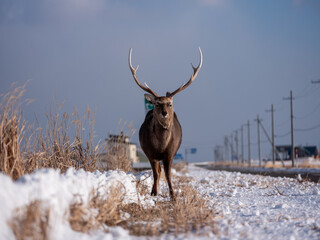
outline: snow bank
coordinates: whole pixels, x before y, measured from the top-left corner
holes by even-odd
[[[71,229],[67,220],[70,205],[74,200],[76,196],[82,200],[84,204],[89,202],[92,190],[98,191],[101,195],[105,195],[109,189],[116,186],[124,195],[124,203],[138,202],[138,197],[136,189],[136,182],[143,179],[149,187],[151,183],[150,173],[146,173],[135,175],[131,173],[127,174],[121,171],[110,171],[102,173],[98,171],[93,173],[82,170],[75,170],[71,168],[64,174],[60,174],[60,170],[50,169],[42,169],[37,171],[32,174],[24,176],[14,183],[7,175],[0,174],[0,186],[1,190],[0,195],[0,239],[14,239],[14,235],[6,223],[12,219],[12,215],[15,209],[30,204],[32,201],[39,200],[45,203],[50,210],[49,224],[51,231],[52,239],[73,239],[76,235],[78,240],[84,234],[76,233]],[[101,233],[96,235],[101,239],[101,234],[109,239],[111,235],[116,237],[121,235],[121,238],[129,236],[127,232],[120,228],[114,228],[110,234]],[[141,203],[146,205],[155,203],[153,201],[147,200],[140,196]]]
[[[211,171],[189,164],[189,171],[186,175],[194,178],[188,183],[196,188],[201,195],[206,198],[209,206],[217,212],[216,221],[217,235],[212,234],[200,237],[192,233],[182,236],[166,235],[160,236],[160,239],[267,239],[273,240],[278,239],[320,239],[320,184],[311,182],[300,182],[294,179],[245,174],[235,172]],[[70,169],[63,175],[57,170],[49,169],[44,169],[23,177],[15,182],[5,175],[0,174],[0,239],[14,239],[14,235],[7,224],[16,208],[28,205],[35,200],[45,201],[50,210],[50,223],[52,239],[141,239],[151,239],[147,237],[131,237],[127,231],[119,227],[110,228],[110,232],[106,233],[100,230],[86,234],[79,233],[72,230],[67,220],[68,209],[75,196],[79,196],[84,203],[88,203],[93,189],[103,194],[114,186],[119,186],[119,191],[123,191],[126,203],[138,202],[136,186],[137,182],[143,182],[151,190],[152,182],[151,171],[143,172],[136,175],[119,171],[97,172],[92,173],[79,170]],[[161,197],[152,197],[148,194],[147,196],[139,196],[142,206],[151,206],[157,201],[166,200]],[[168,196],[168,190],[165,181],[160,179],[160,195]]]
[[[214,171],[209,171],[192,166],[189,167],[190,175],[194,177],[196,181],[191,183],[207,198],[210,205],[215,208],[218,214],[217,218],[220,235],[218,238],[227,239],[286,239],[290,240],[299,239],[320,239],[320,184],[311,182],[299,182],[295,179],[246,174],[242,174],[238,172]]]

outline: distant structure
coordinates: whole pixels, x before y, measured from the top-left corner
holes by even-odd
[[[106,139],[107,147],[108,154],[113,155],[119,154],[124,155],[126,155],[131,162],[135,163],[139,161],[139,159],[137,155],[137,148],[136,144],[130,142],[130,138],[122,133],[121,131],[120,135],[116,135],[110,134],[108,139]]]
[[[220,162],[224,161],[224,147],[220,145],[216,145],[214,149],[214,161],[216,162]]]
[[[295,153],[298,158],[312,157],[316,159],[319,159],[319,152],[316,146],[295,146]],[[276,146],[277,151],[282,155],[282,159],[285,160],[290,160],[292,152],[291,145],[278,145],[280,146]]]

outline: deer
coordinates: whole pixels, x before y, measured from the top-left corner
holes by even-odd
[[[171,179],[171,169],[173,160],[181,144],[182,138],[182,129],[177,116],[173,108],[173,96],[185,89],[193,82],[202,66],[202,52],[199,46],[200,60],[199,66],[195,67],[191,64],[193,72],[188,82],[183,84],[173,92],[167,92],[165,96],[160,96],[155,92],[144,82],[144,86],[140,83],[136,74],[139,67],[139,64],[135,69],[132,65],[131,57],[132,53],[132,47],[129,51],[129,67],[133,77],[138,86],[147,93],[144,95],[147,101],[155,107],[147,113],[139,131],[139,137],[140,145],[150,163],[152,170],[154,183],[151,192],[151,196],[157,196],[161,170],[160,162],[162,161],[171,201],[175,201],[175,194],[173,190]]]

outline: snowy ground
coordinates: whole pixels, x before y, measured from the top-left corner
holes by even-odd
[[[320,239],[320,184],[309,182],[299,182],[294,179],[252,175],[220,171],[209,171],[189,164],[189,172],[185,174],[194,178],[190,183],[208,200],[208,204],[217,212],[216,216],[218,235],[200,236],[190,235],[177,237],[181,239],[290,239]],[[0,174],[0,239],[14,239],[14,235],[7,224],[16,208],[26,205],[34,200],[40,200],[45,201],[50,209],[50,234],[53,239],[144,239],[147,237],[131,237],[127,231],[119,227],[111,228],[109,234],[98,230],[89,235],[73,231],[68,224],[66,212],[75,195],[80,196],[85,203],[93,188],[103,192],[120,181],[125,187],[125,202],[137,202],[136,181],[144,179],[151,188],[152,178],[148,177],[150,173],[149,171],[136,175],[124,173],[120,171],[97,172],[91,173],[80,170],[76,171],[71,169],[65,174],[60,174],[58,170],[44,169],[23,177],[16,182],[12,182],[7,176]],[[140,199],[142,204],[152,206],[157,198],[147,196]],[[167,194],[166,183],[161,182],[161,193]],[[164,235],[161,239],[176,239],[171,235]]]
[[[267,176],[263,176],[221,171],[207,171],[191,166],[189,169],[190,173],[196,180],[194,184],[198,189],[201,194],[205,194],[218,213],[218,220],[219,224],[220,238],[225,239],[320,239],[320,184],[309,182],[305,182],[299,183],[297,180],[288,178],[275,178]]]

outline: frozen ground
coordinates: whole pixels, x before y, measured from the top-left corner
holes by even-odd
[[[208,204],[216,210],[216,216],[218,235],[212,235],[199,237],[191,234],[187,236],[178,236],[179,239],[290,239],[320,239],[320,184],[309,182],[299,182],[294,179],[252,175],[220,171],[209,171],[189,164],[189,172],[185,174],[194,178],[190,183],[208,200]],[[16,182],[12,182],[8,177],[0,174],[0,239],[14,239],[14,235],[7,224],[16,208],[23,206],[35,200],[45,201],[50,209],[50,234],[53,239],[146,239],[145,237],[131,237],[128,232],[119,227],[110,229],[109,234],[99,230],[89,234],[77,233],[71,229],[67,220],[67,210],[75,195],[81,196],[84,202],[88,199],[92,188],[103,192],[115,184],[121,182],[125,187],[125,202],[137,202],[137,197],[135,185],[137,179],[144,179],[151,186],[152,178],[148,178],[150,171],[138,175],[126,174],[120,171],[98,172],[92,173],[70,169],[66,174],[60,174],[57,170],[45,169],[23,177]],[[157,198],[147,196],[140,199],[143,205],[153,205]],[[161,192],[167,194],[166,184],[161,182]],[[164,235],[161,239],[176,239],[171,235]]]
[[[225,239],[320,239],[320,184],[309,182],[299,182],[295,179],[244,174],[234,172],[216,171],[206,171],[190,165],[189,172],[197,180],[191,184],[195,185],[200,193],[206,195],[210,202],[215,208],[218,213],[217,219],[219,226],[220,238]]]

